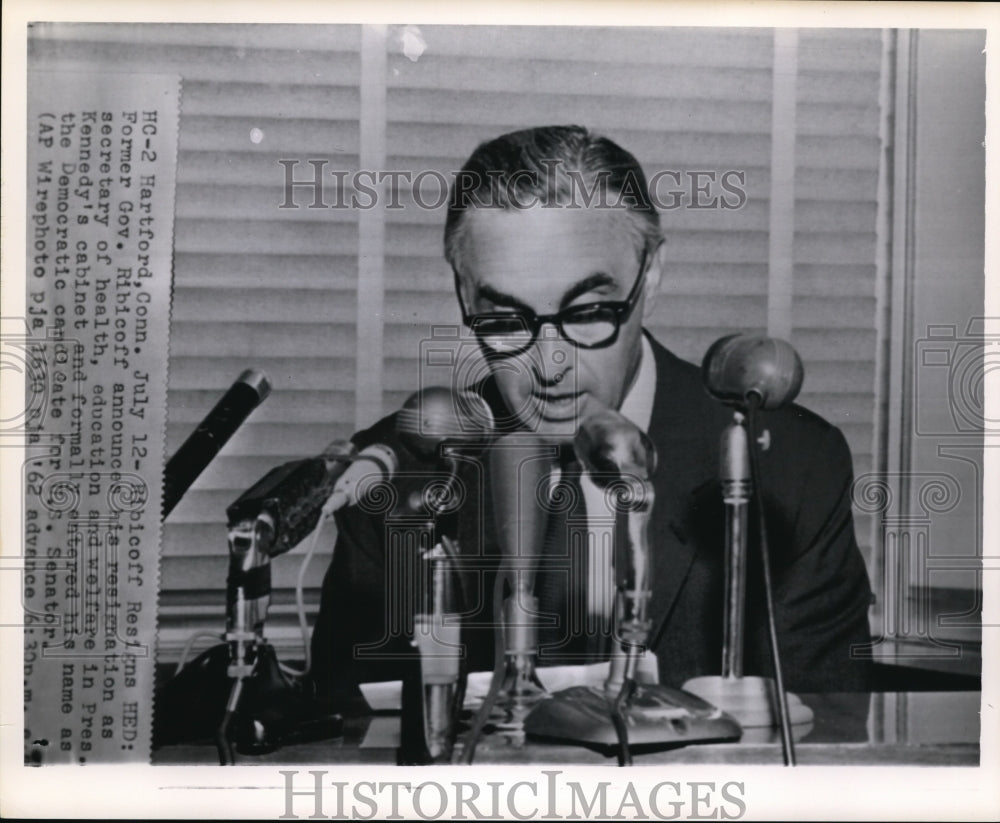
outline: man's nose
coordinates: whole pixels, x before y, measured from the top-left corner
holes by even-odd
[[[547,385],[554,385],[561,381],[570,370],[572,366],[573,345],[562,336],[558,328],[553,323],[544,323],[540,329],[531,353],[532,366],[540,381]]]

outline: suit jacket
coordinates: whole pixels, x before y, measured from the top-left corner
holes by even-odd
[[[760,426],[770,431],[771,445],[759,455],[776,603],[777,630],[786,686],[798,692],[865,690],[868,686],[868,664],[851,658],[851,645],[870,641],[867,613],[872,597],[865,566],[855,540],[850,503],[852,472],[850,452],[841,431],[813,413],[795,404],[776,411],[759,413]],[[698,367],[681,360],[650,338],[656,361],[657,382],[649,434],[658,451],[651,533],[651,647],[659,662],[661,682],[678,686],[691,676],[721,672],[725,519],[719,479],[720,434],[732,419],[732,412],[706,394]],[[320,696],[335,703],[362,682],[400,678],[405,660],[413,656],[406,623],[415,587],[413,568],[407,566],[405,545],[421,541],[419,520],[400,509],[368,507],[345,510],[338,516],[339,534],[332,563],[324,579],[320,612],[313,636],[313,680]],[[493,572],[498,557],[490,496],[481,461],[462,463],[459,486],[463,499],[456,514],[442,518],[438,530],[457,537],[462,556],[474,567],[464,577],[469,610],[462,631],[471,668],[492,669],[493,632],[478,627],[490,618]],[[772,675],[759,557],[752,547],[748,565],[745,674]],[[393,486],[397,501],[405,502],[441,472],[405,450],[395,432],[395,414],[354,437],[358,447],[381,441],[396,449],[402,465]],[[486,380],[481,393],[493,406],[501,402],[494,385]],[[751,547],[756,546],[756,530],[750,525]]]

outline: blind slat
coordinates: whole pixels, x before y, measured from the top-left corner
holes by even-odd
[[[298,451],[287,449],[285,454],[272,453],[250,457],[236,456],[220,453],[206,468],[191,487],[192,491],[199,489],[211,489],[232,491],[234,499],[276,466],[308,456]],[[309,454],[319,453],[329,440],[351,436],[352,427],[331,425],[330,438]],[[172,533],[174,526],[168,522],[163,531],[164,546],[173,538]],[[190,577],[189,585],[205,582],[196,577]],[[220,513],[218,526],[224,530],[224,515]]]
[[[340,421],[349,419],[353,404],[352,386],[340,389],[285,390],[279,393],[274,393],[253,412],[253,421],[258,422],[279,422],[288,425],[302,423],[312,423],[319,420]],[[174,401],[170,413],[170,422],[189,425],[193,428],[220,398],[217,391],[171,386],[171,393]]]
[[[171,391],[175,388],[198,388],[221,387],[219,395],[246,368],[253,366],[262,366],[268,374],[275,390],[328,390],[333,387],[352,387],[354,382],[345,368],[353,362],[353,352],[331,353],[327,356],[310,356],[306,352],[297,357],[250,358],[242,357],[224,357],[218,358],[205,354],[198,357],[178,357],[171,360],[170,381]]]
[[[360,107],[359,91],[354,87],[269,83],[187,81],[184,85],[183,113],[188,117],[246,117],[249,111],[265,118],[315,119],[322,112],[326,112],[331,120],[357,120]]]
[[[238,140],[236,145],[221,152],[218,148],[201,150],[185,145],[181,164],[177,167],[179,192],[187,185],[246,185],[249,181],[262,184],[271,182],[275,189],[274,202],[282,202],[285,182],[285,169],[278,160],[287,159],[299,160],[299,166],[292,166],[293,180],[314,180],[313,168],[307,163],[311,158],[325,160],[330,164],[324,169],[325,173],[335,168],[353,170],[360,168],[358,152],[348,152],[329,144],[314,155],[275,150],[267,140],[253,150]],[[300,190],[293,196],[293,201],[305,207],[313,202],[313,197]],[[327,181],[335,186],[337,180],[331,175]],[[324,201],[333,202],[333,197],[328,197]]]
[[[230,321],[246,321],[253,317],[255,322],[290,323],[302,322],[313,323],[324,322],[354,324],[356,316],[353,297],[345,299],[343,295],[312,290],[297,292],[278,288],[260,289],[242,293],[229,289],[205,288],[176,294],[174,300],[173,315],[177,320]]]
[[[474,26],[423,26],[421,31],[427,44],[426,57],[439,54],[481,59],[497,58],[512,65],[544,66],[562,60],[583,61],[594,70],[606,65],[625,65],[658,66],[666,73],[691,64],[690,59],[697,56],[699,66],[723,66],[770,69],[771,37],[768,31],[691,28],[616,28],[590,27],[569,29],[544,26],[504,26],[500,37],[496,27]],[[395,43],[389,50],[400,51],[400,44]]]
[[[61,41],[86,41],[120,44],[138,40],[145,44],[162,44],[174,46],[204,47],[213,51],[223,48],[243,48],[332,51],[357,52],[362,27],[355,25],[314,26],[269,24],[265,26],[253,24],[199,25],[160,23],[151,24],[131,23],[58,23],[44,22],[30,24],[36,38],[48,37]]]
[[[318,223],[337,223],[352,226],[356,223],[356,215],[349,205],[355,192],[349,188],[339,189],[332,175],[324,180],[317,196],[311,189],[296,189],[287,200],[289,208],[280,207],[286,200],[284,171],[277,167],[270,175],[272,179],[269,185],[205,185],[187,186],[176,200],[177,219],[192,219],[250,221],[269,223],[297,223],[317,231],[323,231],[323,227],[311,225]],[[306,173],[312,175],[311,167],[306,166],[307,172],[295,171],[295,180],[302,180]],[[367,203],[369,198],[358,195],[359,202]],[[323,208],[312,208],[317,201]]]
[[[259,220],[233,221],[179,218],[175,221],[176,227],[175,248],[181,252],[220,253],[230,252],[242,254],[251,253],[275,254],[280,253],[302,254],[310,256],[327,253],[336,253],[356,246],[357,231],[355,226],[330,220],[328,226],[318,227],[310,223],[285,223],[278,221]]]
[[[179,135],[180,151],[225,151],[232,150],[271,152],[270,145],[280,145],[286,158],[306,160],[315,157],[329,157],[344,154],[355,156],[359,153],[360,139],[357,124],[351,120],[349,112],[340,113],[333,110],[330,115],[340,114],[343,119],[285,119],[255,115],[240,117],[195,116],[186,121],[186,129]],[[260,143],[254,143],[250,134],[255,128],[260,130]],[[305,170],[311,179],[311,169],[306,165]]]
[[[875,296],[861,297],[804,297],[796,295],[793,300],[794,328],[861,330],[874,329],[873,319],[875,304]]]
[[[181,342],[170,349],[174,357],[202,357],[206,351],[212,351],[214,357],[248,357],[287,358],[301,356],[304,352],[337,354],[350,360],[356,336],[353,326],[328,322],[296,323],[293,335],[281,324],[256,324],[251,327],[241,322],[201,324],[197,322],[178,320],[173,324]]]
[[[325,255],[285,254],[236,254],[217,252],[175,252],[174,261],[175,287],[194,289],[209,288],[236,289],[272,288],[278,276],[285,288],[308,290],[325,289],[353,294],[356,288],[356,257],[345,247],[338,253]]]
[[[227,456],[236,457],[277,454],[298,454],[301,458],[318,454],[335,436],[332,432],[333,423],[302,423],[290,427],[285,422],[271,423],[258,421],[255,417],[251,417],[238,429],[224,446]],[[166,454],[173,454],[191,433],[192,427],[188,424],[171,422],[167,424],[166,441]]]
[[[297,80],[311,85],[326,84],[331,86],[356,87],[359,63],[356,54],[334,51],[324,52],[271,49],[245,49],[225,46],[217,47],[149,43],[74,41],[53,41],[37,40],[29,43],[29,56],[38,63],[45,63],[47,68],[137,72],[146,73],[181,73],[187,78],[220,82],[268,82],[280,76],[287,82]]]
[[[754,135],[748,140],[738,135],[718,133],[708,134],[680,131],[667,135],[620,128],[604,130],[611,138],[645,161],[671,168],[701,168],[709,157],[719,166],[740,168],[739,163],[767,166],[769,159],[769,140],[766,134]],[[533,120],[521,119],[510,122],[501,128],[447,123],[412,123],[395,120],[388,134],[388,156],[392,159],[423,155],[430,145],[443,156],[455,158],[459,166],[479,143],[497,136],[500,131],[526,127],[530,123],[551,123],[545,111],[539,110]],[[580,116],[587,114],[586,107],[581,106]]]

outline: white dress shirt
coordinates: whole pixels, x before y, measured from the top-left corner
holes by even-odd
[[[603,490],[599,489],[585,471],[581,476],[581,486],[586,507],[588,572],[587,591],[587,627],[589,632],[597,632],[603,624],[608,627],[613,614],[614,594],[615,589],[612,556],[615,513],[607,504]],[[641,343],[641,358],[637,376],[622,403],[620,413],[643,431],[648,432],[651,421],[656,383],[656,372],[654,354],[647,338],[643,335]],[[559,480],[559,468],[553,471],[553,483]]]

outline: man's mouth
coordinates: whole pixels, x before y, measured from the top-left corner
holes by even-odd
[[[542,391],[531,393],[541,407],[540,411],[543,418],[565,418],[573,415],[576,411],[579,400],[584,392],[578,391],[569,392],[563,391]]]

